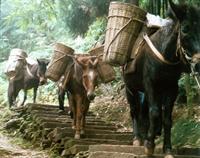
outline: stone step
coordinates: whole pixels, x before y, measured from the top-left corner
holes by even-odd
[[[64,116],[53,114],[55,115],[50,114],[52,115],[46,114],[40,114],[36,113],[38,114],[31,114],[32,118],[32,120],[36,121],[40,121],[42,117],[43,118],[47,118],[45,119],[51,118],[51,120],[55,118],[56,119],[64,119],[62,120],[66,119],[68,121],[72,121],[70,120],[72,119],[67,116],[66,116],[62,115]],[[98,123],[102,123],[104,122],[97,118],[86,117],[86,122],[96,123],[100,122]]]
[[[52,105],[44,104],[40,104],[28,103],[27,105],[26,103],[27,109],[27,111],[30,112],[34,110],[44,112],[50,112],[48,113],[58,112],[60,111],[58,105]],[[87,114],[90,116],[96,116],[90,111],[89,110]],[[62,114],[66,114],[67,112],[68,110],[69,112],[69,107],[65,107],[65,112]]]
[[[110,139],[118,141],[128,141],[132,140],[132,135],[131,133],[127,134],[120,133],[120,134],[113,133],[107,134],[102,133],[102,134],[89,133],[89,135],[86,131],[86,134],[82,136],[81,137],[81,138],[92,139]],[[55,129],[49,133],[48,133],[47,137],[53,141],[54,142],[59,142],[62,138],[67,137],[75,138],[74,137],[74,132],[63,131],[61,128],[57,128]]]
[[[67,127],[71,127],[71,122],[66,123],[56,122],[44,122],[39,125],[42,126],[44,128],[54,128],[58,127],[62,128]],[[117,128],[113,126],[108,126],[94,125],[88,125],[86,124],[85,128],[88,129],[95,129],[106,130],[110,130],[115,131]]]
[[[138,155],[143,155],[145,151],[144,147],[140,146],[136,147],[138,146],[126,145],[92,145],[89,147],[89,151],[92,152],[100,151],[113,152],[117,152],[130,153]],[[194,155],[192,156],[198,155],[200,156],[199,152],[200,150],[199,148],[178,148],[173,150],[173,153],[177,155]],[[155,150],[155,154],[162,154],[162,148],[156,148]]]
[[[65,144],[64,145],[65,148],[69,148],[73,146],[74,145],[86,145],[101,144],[107,144],[118,145],[116,144],[123,145],[131,145],[132,141],[121,141],[109,139],[105,139],[89,138],[91,139],[87,138],[83,138],[78,140],[72,138],[66,137],[67,138],[63,138],[61,141],[61,144]]]
[[[32,110],[34,111],[30,112],[34,120],[35,119],[40,118],[40,117],[55,118],[67,118],[65,119],[69,118],[70,120],[70,117],[68,115],[56,113],[43,113],[40,111]],[[86,116],[86,119],[91,120],[98,121],[102,121],[100,119],[93,116]]]
[[[38,118],[37,117],[36,122],[40,124],[40,123],[49,122],[55,122],[56,124],[59,123],[63,123],[70,124],[71,127],[72,119],[68,118],[46,118],[48,117],[43,118],[45,117],[41,118],[42,117]],[[108,124],[102,121],[93,121],[86,119],[86,125],[93,126],[103,126],[112,127],[115,128],[113,129],[118,128],[116,127],[112,124]]]
[[[98,152],[94,152],[90,153],[88,158],[163,158],[166,156],[164,155],[154,155],[150,157],[151,156],[141,155],[137,155],[130,153],[124,153],[114,152],[96,151]],[[200,156],[184,155],[174,155],[174,158],[200,158]]]
[[[135,147],[131,145],[92,145],[89,147],[89,151],[92,152],[102,151],[111,152],[118,152],[129,153],[137,155],[143,155],[144,153],[144,148],[142,147],[136,147],[135,145]]]
[[[184,147],[180,148],[174,149],[174,152],[178,155],[196,155],[200,156],[200,148],[195,148]]]
[[[88,138],[88,139],[92,138],[103,139],[109,139],[123,141],[123,140],[128,141],[132,140],[132,133],[119,133],[105,134],[98,134],[92,133],[94,134],[88,134],[86,133],[84,137],[84,138]]]
[[[74,138],[74,135],[75,131],[70,127],[66,127],[62,128],[58,127],[56,128],[43,128],[43,134],[42,132],[43,137],[45,137],[51,132],[55,130],[59,130],[59,133],[63,133],[61,135],[65,136],[66,135],[70,133],[71,133],[70,136],[73,135]],[[87,129],[86,127],[85,132],[87,135],[94,134],[101,134],[99,135],[104,134],[111,134],[116,133],[111,130],[94,129],[89,129],[91,128]]]
[[[63,150],[61,156],[64,157],[71,155],[75,155],[80,152],[87,151],[89,149],[89,145],[75,145],[67,149],[65,149]]]

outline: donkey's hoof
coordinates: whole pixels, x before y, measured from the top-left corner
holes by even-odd
[[[174,158],[173,154],[171,149],[165,149],[163,152],[165,153],[165,157],[163,158]]]
[[[74,139],[80,139],[80,134],[75,134]]]
[[[154,152],[155,146],[155,144],[153,143],[148,142],[150,141],[145,141],[144,145],[145,149],[145,154],[149,156],[152,156]]]
[[[166,158],[173,158],[175,157],[171,154],[167,154],[163,157]]]
[[[65,111],[60,109],[58,110],[58,114],[65,114]]]
[[[80,134],[83,135],[85,134],[85,131],[83,130],[81,130]]]
[[[133,141],[133,146],[142,146],[143,144],[141,140],[142,139],[137,138],[134,138]]]
[[[72,126],[72,129],[75,130],[76,129],[75,126]]]

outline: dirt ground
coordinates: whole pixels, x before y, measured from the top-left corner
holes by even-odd
[[[30,149],[20,147],[19,145],[15,144],[12,143],[11,138],[10,138],[5,135],[1,133],[0,136],[0,158],[48,158],[50,157],[44,152],[39,151]]]
[[[0,107],[0,158],[50,158],[46,152],[44,151],[40,151],[36,149],[30,145],[25,145],[23,144],[21,139],[18,140],[18,139],[12,137],[14,131],[10,132],[9,131],[5,132],[6,131],[3,127],[5,126],[5,118],[7,121],[11,118],[10,117],[6,117],[7,115],[7,113],[12,113],[5,107],[6,106],[1,104]]]

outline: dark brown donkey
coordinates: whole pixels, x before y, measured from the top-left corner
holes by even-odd
[[[59,87],[59,101],[60,105],[59,105],[61,109],[65,107],[63,107],[64,101],[64,92],[67,92],[67,94],[69,102],[69,106],[73,114],[73,117],[72,128],[75,129],[75,139],[80,139],[80,135],[84,134],[85,121],[86,122],[85,118],[88,111],[90,102],[95,98],[95,94],[94,92],[95,88],[97,85],[98,74],[97,69],[98,58],[94,57],[86,56],[79,56],[74,59],[70,69],[68,72],[67,77],[65,80],[66,83],[64,87]]]
[[[15,76],[9,79],[8,93],[8,97],[9,107],[11,107],[13,106],[17,96],[18,96],[19,91],[22,89],[24,90],[24,97],[23,101],[21,105],[22,105],[25,103],[27,96],[27,90],[33,88],[33,90],[34,94],[33,99],[34,104],[36,100],[36,96],[37,90],[39,85],[42,85],[46,83],[46,79],[45,75],[46,69],[48,62],[46,59],[38,59],[37,62],[37,64],[31,65],[27,63],[25,66],[23,64],[19,70],[18,71]]]
[[[142,145],[143,141],[146,150],[146,154],[151,155],[153,154],[155,147],[155,138],[161,134],[162,127],[164,133],[163,148],[163,152],[171,158],[172,147],[171,142],[172,114],[173,108],[178,92],[178,81],[182,72],[191,72],[195,71],[200,74],[200,9],[191,6],[183,5],[177,5],[172,2],[172,0],[169,1],[171,7],[170,16],[172,20],[168,25],[160,29],[149,38],[144,36],[145,41],[138,53],[136,60],[136,68],[134,72],[128,74],[124,74],[124,78],[126,86],[127,98],[130,105],[134,131],[134,145]],[[140,106],[140,92],[144,92],[144,104]]]

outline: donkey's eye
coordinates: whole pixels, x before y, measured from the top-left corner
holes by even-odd
[[[190,28],[189,24],[186,24],[181,27],[181,32],[185,34],[187,34],[189,32]]]

